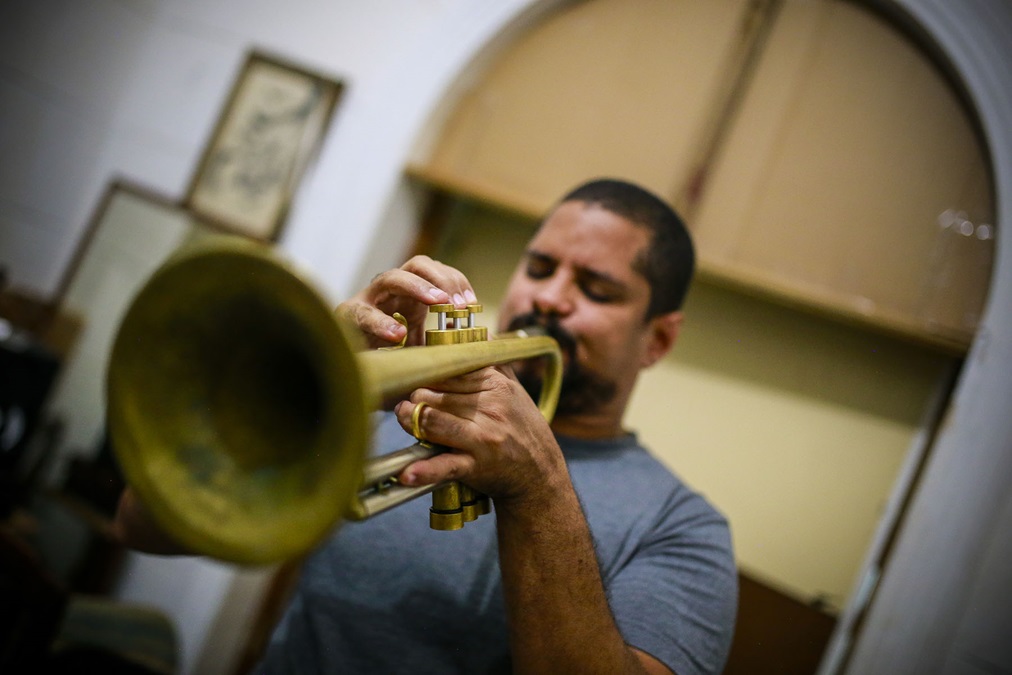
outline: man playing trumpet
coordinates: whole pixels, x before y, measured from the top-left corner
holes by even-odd
[[[540,325],[561,343],[567,364],[559,408],[549,425],[523,390],[537,389],[537,361],[518,363],[516,374],[493,366],[415,391],[394,409],[401,428],[411,433],[413,413],[423,406],[415,422],[426,439],[452,449],[408,467],[399,478],[408,486],[460,481],[492,497],[496,513],[450,535],[418,527],[425,505],[417,502],[361,523],[348,524],[306,565],[304,581],[276,634],[264,664],[267,670],[303,672],[311,668],[393,670],[444,672],[713,673],[722,670],[730,644],[736,608],[736,575],[726,521],[655,461],[620,424],[640,370],[655,363],[673,347],[682,319],[680,308],[693,270],[693,249],[681,221],[662,200],[627,182],[604,180],[585,184],[564,197],[534,235],[512,277],[500,310],[500,331]],[[423,326],[429,304],[476,302],[473,287],[459,271],[419,256],[377,277],[339,311],[356,323],[374,347],[401,341],[406,329],[390,318],[399,311],[413,328]]]
[[[263,672],[430,672],[719,673],[727,657],[736,610],[736,574],[726,520],[647,453],[621,423],[640,370],[657,362],[674,346],[682,321],[681,306],[695,266],[691,240],[679,217],[656,196],[621,180],[597,180],[578,187],[561,200],[542,223],[513,274],[500,309],[500,330],[539,326],[560,343],[566,366],[556,416],[547,423],[536,406],[540,372],[536,360],[515,365],[515,369],[490,367],[414,390],[378,427],[376,445],[384,450],[408,444],[405,431],[450,450],[409,465],[397,479],[408,487],[456,480],[492,498],[495,514],[450,535],[423,527],[427,505],[417,500],[363,522],[344,525],[306,560],[299,586],[260,666]],[[451,303],[460,307],[477,300],[464,274],[422,255],[378,277],[337,311],[360,328],[372,348],[401,342],[407,329],[391,317],[397,311],[408,319],[407,344],[419,344],[429,305]],[[143,540],[142,511],[128,493],[121,504],[120,525],[128,538],[151,551],[169,550]]]

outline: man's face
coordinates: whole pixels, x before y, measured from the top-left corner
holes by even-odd
[[[558,415],[612,411],[621,415],[639,370],[651,361],[651,330],[645,316],[650,297],[649,283],[633,262],[644,255],[650,239],[649,230],[598,206],[576,201],[562,203],[545,221],[531,242],[513,275],[500,310],[500,331],[505,331],[533,323],[550,324],[555,319],[562,334],[559,339],[567,359],[566,380]],[[532,372],[532,365],[517,368],[522,381]]]

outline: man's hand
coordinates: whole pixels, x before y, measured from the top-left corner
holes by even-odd
[[[391,317],[397,311],[408,320],[408,333],[407,345],[423,345],[425,325],[429,304],[453,304],[459,308],[476,301],[476,297],[468,279],[456,269],[423,255],[414,257],[399,268],[384,272],[374,277],[370,284],[354,297],[338,306],[336,314],[356,325],[363,334],[370,348],[382,347],[400,342],[405,336],[405,328]]]
[[[549,426],[534,403],[513,376],[492,366],[414,391],[409,400],[401,402],[395,409],[399,422],[406,431],[412,433],[412,414],[418,404],[426,403],[419,416],[419,427],[428,441],[448,447],[452,451],[410,464],[400,476],[401,481],[410,485],[436,484],[448,480],[459,480],[496,500],[497,508],[518,508],[550,497],[553,491],[568,484],[568,474],[562,454]]]

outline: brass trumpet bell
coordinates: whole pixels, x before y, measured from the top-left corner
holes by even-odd
[[[134,300],[120,326],[111,355],[107,384],[109,432],[125,475],[162,527],[188,548],[216,558],[243,563],[260,563],[286,559],[306,550],[328,531],[358,488],[367,446],[369,413],[376,406],[355,362],[358,337],[335,320],[331,307],[308,282],[261,245],[236,239],[197,244],[176,255],[151,278]]]

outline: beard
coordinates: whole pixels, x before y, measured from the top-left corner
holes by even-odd
[[[614,399],[618,387],[613,380],[594,372],[578,363],[576,357],[576,339],[560,325],[555,316],[531,312],[513,317],[508,326],[508,330],[512,331],[533,327],[540,327],[551,337],[557,341],[565,358],[565,363],[556,416],[564,416],[595,413]],[[515,366],[515,373],[521,385],[535,401],[539,401],[542,389],[544,369],[538,361],[528,360]]]

